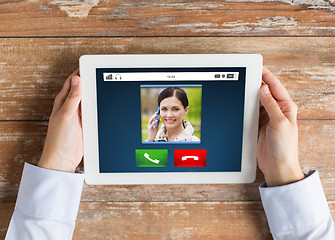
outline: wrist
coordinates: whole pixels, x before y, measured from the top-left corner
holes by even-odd
[[[154,138],[149,136],[146,140],[150,142],[153,142],[154,140]]]
[[[68,172],[74,173],[76,169],[76,167],[72,164],[68,162],[61,161],[57,161],[50,159],[44,159],[42,157],[38,163],[38,166],[43,168],[57,171]]]
[[[292,183],[297,182],[301,180],[305,177],[300,167],[301,166],[293,168],[278,169],[274,169],[270,171],[264,172],[263,172],[266,184],[268,187],[272,187],[286,185]]]

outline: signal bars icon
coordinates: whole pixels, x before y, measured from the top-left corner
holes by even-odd
[[[109,75],[105,75],[105,80],[114,80],[112,79],[117,80],[121,80],[122,78],[121,74],[116,74],[113,79],[113,74],[107,74]]]

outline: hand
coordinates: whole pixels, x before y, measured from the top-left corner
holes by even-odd
[[[260,97],[261,102],[259,134],[257,149],[257,157],[259,166],[264,175],[267,186],[278,186],[287,184],[298,181],[304,178],[304,175],[301,169],[298,156],[298,139],[297,116],[297,107],[282,84],[267,68],[263,67],[262,77],[265,84],[261,86]]]
[[[155,119],[157,115],[157,112],[155,112],[153,116],[150,119],[148,125],[148,130],[149,134],[148,139],[149,142],[153,142],[157,134],[159,128],[160,122],[158,119],[156,121]],[[157,125],[157,129],[155,126],[156,123],[158,123]]]
[[[76,168],[79,164],[83,156],[82,130],[81,117],[81,111],[80,104],[82,96],[82,89],[80,77],[78,75],[80,70],[77,70],[70,75],[64,84],[63,88],[55,98],[54,106],[50,117],[47,135],[44,147],[38,166],[49,169],[70,172],[74,172]]]

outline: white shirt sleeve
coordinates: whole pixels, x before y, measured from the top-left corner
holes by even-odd
[[[332,219],[325,195],[321,184],[318,172],[314,171],[313,173],[301,181],[282,186],[274,187],[267,187],[263,184],[259,188],[263,205],[268,221],[270,229],[274,239],[279,240],[335,240],[335,224]]]
[[[84,178],[84,174],[71,173],[49,170],[25,163],[15,208],[7,233],[5,240],[38,240],[68,240],[72,239],[76,219],[79,207]]]

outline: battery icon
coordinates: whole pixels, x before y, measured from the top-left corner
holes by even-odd
[[[227,74],[227,78],[234,78],[234,74]]]

